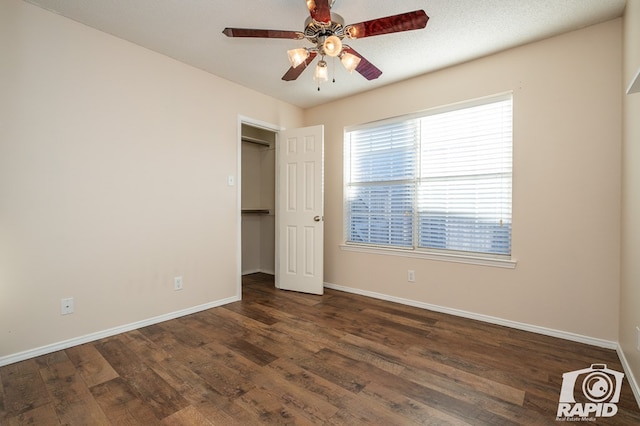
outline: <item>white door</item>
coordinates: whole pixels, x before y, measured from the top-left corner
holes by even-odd
[[[278,135],[276,193],[277,202],[276,215],[276,288],[323,295],[323,234],[324,229],[323,212],[323,125],[282,131]]]

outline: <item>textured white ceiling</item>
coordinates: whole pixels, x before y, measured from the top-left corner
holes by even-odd
[[[303,0],[24,0],[72,19],[271,96],[302,107],[309,107],[466,61],[499,51],[618,17],[624,12],[625,0],[408,0],[399,1],[337,0],[331,10],[343,16],[346,25],[423,8],[430,18],[426,29],[372,37],[349,41],[352,47],[383,71],[382,77],[369,82],[357,73],[349,74],[338,63],[335,67],[336,83],[324,83],[319,93],[314,82],[312,69],[306,70],[296,81],[286,82],[280,79],[289,66],[285,51],[296,47],[311,46],[305,41],[274,39],[228,38],[221,33],[225,26],[302,31],[309,13]]]

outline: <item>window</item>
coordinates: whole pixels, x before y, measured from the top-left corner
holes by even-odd
[[[511,248],[512,130],[512,99],[509,95],[466,104],[347,129],[345,136],[345,237],[347,243],[426,251],[447,251],[509,256]]]

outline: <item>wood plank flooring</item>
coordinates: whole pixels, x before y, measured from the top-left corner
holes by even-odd
[[[511,425],[554,425],[563,373],[603,363],[613,370],[623,371],[615,351],[581,344],[331,290],[322,297],[275,290],[272,276],[256,274],[244,277],[242,301],[0,368],[0,424],[5,425],[251,425],[256,424],[397,425],[430,424]],[[640,425],[640,411],[625,378],[617,414],[610,418],[598,417],[596,424]]]

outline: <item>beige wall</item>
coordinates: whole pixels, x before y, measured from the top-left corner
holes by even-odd
[[[325,123],[325,280],[330,283],[612,341],[619,339],[637,376],[640,372],[633,329],[640,321],[637,255],[640,249],[636,231],[640,207],[634,165],[640,154],[631,142],[639,139],[640,129],[631,119],[625,119],[622,286],[620,293],[620,178],[622,87],[639,64],[638,0],[630,0],[625,24],[626,62],[622,79],[621,20],[616,20],[519,48],[303,112],[299,109],[16,0],[5,0],[0,3],[0,239],[0,357],[192,307],[237,296],[237,187],[227,187],[227,175],[236,175],[238,115],[286,127]],[[513,270],[347,252],[342,251],[342,135],[343,127],[509,90],[514,91],[514,218],[513,255],[519,265]],[[638,95],[624,97],[625,117],[639,116]],[[61,297],[75,297],[76,313],[60,316]],[[174,275],[183,275],[185,290],[175,293],[172,288]],[[406,269],[416,270],[416,284],[406,284]]]
[[[302,125],[302,110],[17,0],[2,0],[0,7],[0,358],[23,351],[236,296],[239,270],[237,239],[239,222],[237,186],[227,187],[227,176],[238,174],[238,115],[286,127]],[[75,314],[60,316],[60,298],[75,297]],[[173,292],[173,276],[184,278],[184,291]]]
[[[620,219],[621,91],[621,23],[619,19],[508,51],[305,111],[306,125],[325,123],[325,281],[329,283],[522,323],[617,342],[620,269]],[[513,90],[514,115],[513,257],[519,261],[515,270],[342,251],[339,246],[343,242],[342,143],[344,127],[498,93]],[[416,284],[407,283],[407,269],[416,270]]]
[[[640,93],[624,96],[623,140],[622,185],[622,260],[619,341],[630,368],[636,380],[640,379],[640,352],[636,349],[637,341],[636,325],[640,327],[640,161]],[[629,83],[640,67],[640,0],[628,0],[624,20],[624,62],[623,83],[625,92]]]

